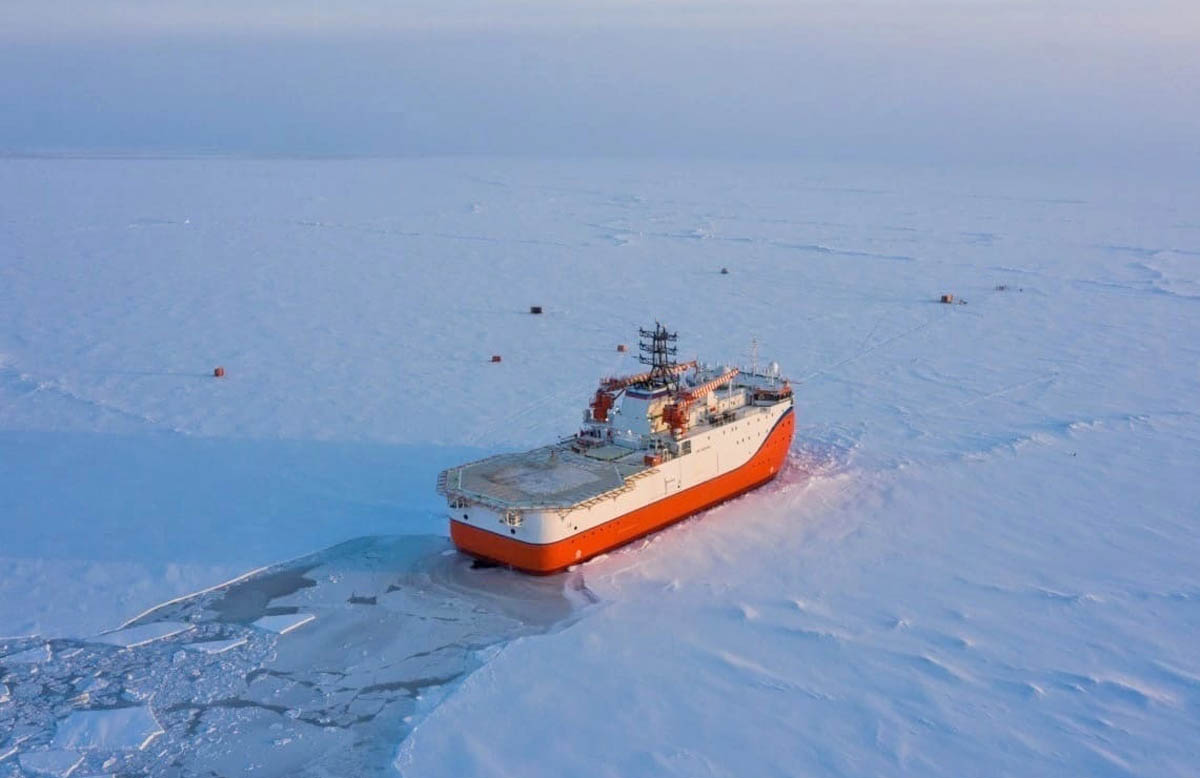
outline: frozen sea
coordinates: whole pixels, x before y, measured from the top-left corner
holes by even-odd
[[[1042,170],[871,168],[826,163],[462,158],[432,159],[0,158],[0,777],[53,775],[754,776],[1194,776],[1200,762],[1200,194],[1191,177]],[[658,318],[680,333],[681,354],[718,362],[748,362],[751,339],[795,381],[799,425],[788,467],[776,483],[560,576],[538,579],[473,566],[453,551],[434,484],[438,470],[462,460],[540,444],[573,430],[598,377],[635,369],[615,347]]]

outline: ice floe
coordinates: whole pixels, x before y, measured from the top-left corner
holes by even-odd
[[[146,706],[131,706],[131,707],[73,711],[57,725],[52,747],[63,749],[97,749],[116,750],[143,749],[164,732],[150,708]]]

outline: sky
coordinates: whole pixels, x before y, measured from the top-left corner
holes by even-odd
[[[1200,157],[1200,3],[1167,0],[1139,3],[1108,0],[935,0],[828,2],[650,0],[646,2],[429,0],[407,2],[243,0],[6,0],[0,46],[0,151],[11,154],[55,152],[384,155],[456,154],[795,157],[1054,164],[1107,160],[1113,163],[1195,165]]]

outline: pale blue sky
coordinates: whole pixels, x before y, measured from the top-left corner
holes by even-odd
[[[1200,3],[1160,0],[1147,3],[1050,0],[872,0],[850,3],[749,0],[734,3],[657,0],[653,2],[426,0],[405,3],[219,0],[189,3],[160,0],[7,0],[0,45],[0,149],[12,152],[70,150],[260,153],[421,153],[795,155],[1040,162],[1098,158],[1195,161],[1200,122]]]

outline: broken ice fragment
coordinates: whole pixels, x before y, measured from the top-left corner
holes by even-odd
[[[184,632],[193,629],[193,625],[177,622],[164,621],[145,624],[102,634],[92,639],[92,641],[129,648],[140,646],[158,640],[164,639]]]
[[[297,613],[295,614],[287,614],[264,616],[254,621],[253,625],[265,630],[283,635],[315,619],[314,615]]]
[[[20,767],[25,771],[36,776],[52,776],[56,778],[64,778],[72,773],[83,761],[83,757],[75,752],[60,750],[29,752],[20,754],[19,759]]]
[[[52,745],[56,748],[72,748],[116,750],[143,750],[164,731],[148,706],[135,706],[122,708],[74,711],[58,723]]]
[[[51,657],[50,648],[48,644],[43,644],[8,656],[0,657],[0,664],[12,664],[39,663],[48,661]]]
[[[196,651],[208,654],[219,654],[247,643],[247,638],[242,637],[233,639],[221,640],[212,640],[186,644],[184,648],[192,651]]]

